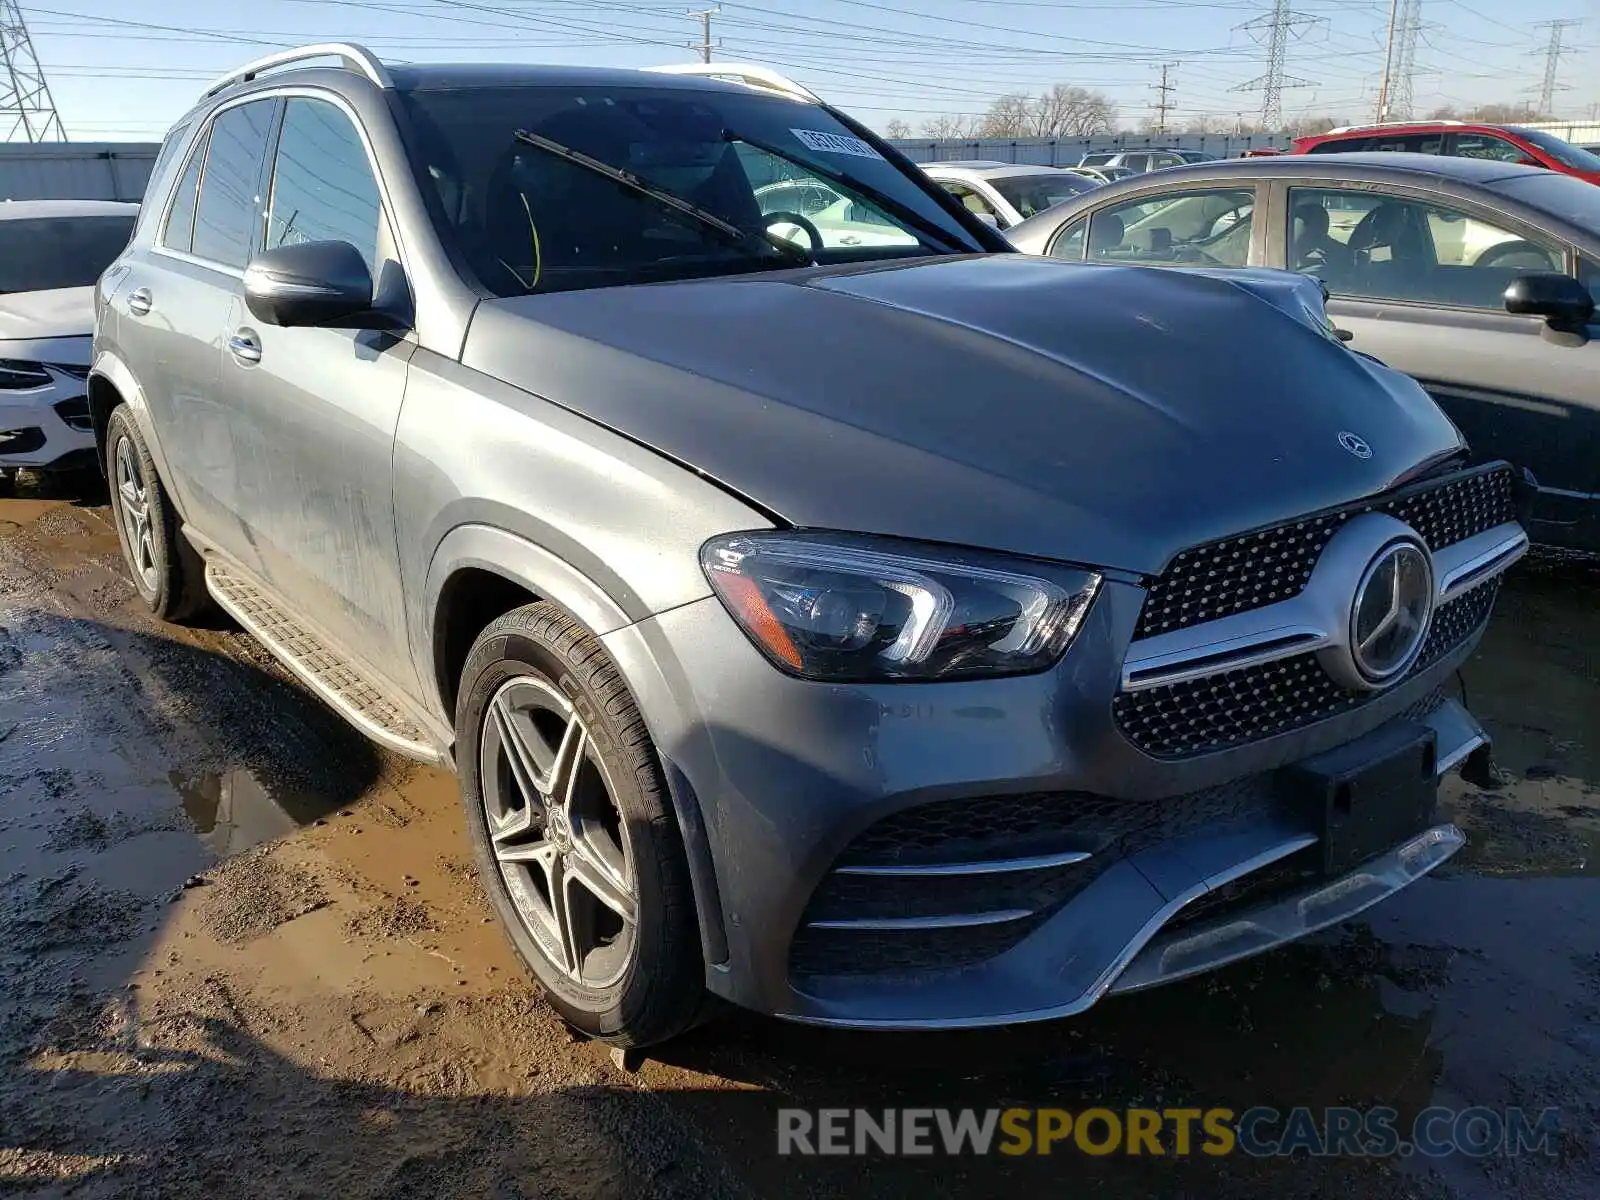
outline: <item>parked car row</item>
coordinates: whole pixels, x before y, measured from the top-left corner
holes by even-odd
[[[655,72],[385,64],[359,46],[316,46],[247,64],[211,86],[167,136],[131,241],[99,281],[88,409],[124,552],[138,595],[169,620],[219,604],[353,724],[384,746],[456,770],[481,880],[516,949],[575,1028],[625,1046],[667,1039],[697,1020],[708,995],[798,1021],[861,1028],[940,1028],[1046,1019],[1260,952],[1352,916],[1450,859],[1464,838],[1434,807],[1440,777],[1455,769],[1488,779],[1487,735],[1444,685],[1482,636],[1503,573],[1524,552],[1530,487],[1514,465],[1479,455],[1415,381],[1333,330],[1323,298],[1348,278],[1387,305],[1388,273],[1478,297],[1448,266],[1532,282],[1517,321],[1550,330],[1550,352],[1584,356],[1546,249],[1575,271],[1574,225],[1541,225],[1539,190],[1497,173],[1436,198],[1421,179],[1363,207],[1335,177],[1256,177],[1257,163],[1179,165],[1084,190],[1084,175],[970,163],[919,170],[865,128],[774,72],[715,63]],[[1259,269],[1293,251],[1300,270]]]

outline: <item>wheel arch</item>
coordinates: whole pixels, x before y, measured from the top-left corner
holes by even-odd
[[[490,623],[513,608],[543,600],[561,608],[598,639],[635,625],[638,619],[602,588],[570,564],[522,536],[485,524],[464,524],[453,529],[437,547],[427,572],[423,606],[427,643],[417,657],[435,694],[430,698],[453,728],[460,675],[473,643]],[[688,859],[702,949],[708,965],[726,961],[728,945],[714,863],[700,800],[668,753],[650,716],[660,699],[665,680],[637,676],[660,672],[660,664],[642,664],[616,646],[607,646],[651,730]]]
[[[106,440],[111,413],[121,404],[128,407],[165,485],[169,501],[177,511],[181,521],[184,517],[180,501],[172,485],[173,477],[149,412],[144,393],[132,371],[120,357],[108,351],[103,351],[95,356],[88,379],[87,392],[96,453],[102,472],[109,479]]]
[[[543,599],[561,608],[597,637],[630,623],[634,619],[607,592],[563,560],[525,538],[488,524],[459,525],[442,539],[431,560],[424,587],[423,611],[427,642],[418,658],[425,665],[437,710],[453,724],[459,675],[472,643],[488,624],[511,609]]]

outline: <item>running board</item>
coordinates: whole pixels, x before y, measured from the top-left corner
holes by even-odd
[[[435,765],[446,764],[446,756],[412,717],[390,699],[359,669],[279,605],[267,592],[211,554],[205,560],[205,582],[215,601],[335,711],[372,740],[407,757]]]

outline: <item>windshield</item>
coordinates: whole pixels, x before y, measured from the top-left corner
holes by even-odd
[[[447,242],[452,240],[487,289],[500,295],[567,290],[768,269],[810,259],[828,263],[984,249],[932,196],[818,106],[755,93],[679,88],[514,85],[414,90],[401,93],[419,137],[411,152]],[[740,242],[683,210],[530,141],[529,134],[622,171],[751,236]],[[773,253],[769,233],[806,252],[793,258]]]
[[[92,286],[130,240],[135,218],[131,215],[41,217],[0,220],[0,292],[8,293]]]
[[[1553,173],[1522,174],[1494,183],[1492,188],[1519,201],[1532,205],[1600,237],[1600,187],[1573,176]]]
[[[1582,171],[1600,173],[1600,157],[1545,131],[1521,127],[1516,127],[1513,132],[1541,150],[1553,159],[1571,168]]]
[[[987,181],[1003,198],[1025,218],[1030,217],[1093,189],[1092,180],[1063,171],[1057,171],[1046,174],[992,178]]]

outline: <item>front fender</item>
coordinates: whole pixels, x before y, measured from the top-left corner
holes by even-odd
[[[414,630],[418,660],[429,707],[451,719],[438,684],[438,616],[441,597],[450,578],[463,569],[481,569],[503,577],[563,609],[598,637],[631,623],[634,619],[613,597],[565,561],[524,537],[484,524],[464,524],[451,529],[435,549],[425,577],[418,629]]]

